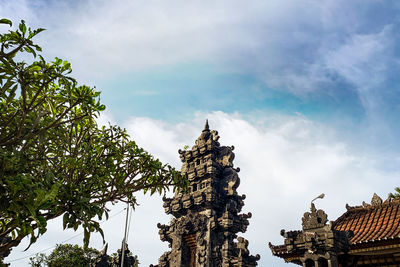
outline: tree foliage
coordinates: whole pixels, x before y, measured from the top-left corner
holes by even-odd
[[[44,253],[38,254],[34,257],[30,258],[30,265],[33,267],[42,267],[46,266],[51,267],[66,267],[87,266],[94,261],[99,254],[98,250],[91,248],[83,248],[77,245],[67,244],[58,244],[48,257]]]
[[[36,257],[31,257],[29,258],[30,262],[29,262],[31,267],[42,267],[46,266],[46,261],[47,257],[45,253],[39,253],[34,256]]]
[[[396,199],[400,199],[400,187],[396,187],[395,190],[395,192],[390,194],[390,196]]]
[[[104,257],[108,260],[101,262],[100,266],[119,266],[122,264],[120,262],[121,252],[120,248],[116,253],[114,253],[110,256],[93,248],[89,248],[81,247],[77,245],[67,244],[58,244],[54,250],[48,256],[44,253],[36,254],[36,256],[30,258],[30,267],[64,267],[87,266],[93,266],[98,264],[98,259]],[[137,255],[134,255],[128,250],[125,255],[125,259],[124,266],[139,267],[139,261]]]
[[[47,220],[63,215],[64,228],[77,229],[80,225],[84,230],[84,245],[88,244],[91,232],[97,231],[103,234],[98,221],[104,217],[108,218],[107,203],[118,201],[130,202],[135,205],[135,193],[139,190],[162,193],[172,185],[174,189],[185,187],[188,182],[173,167],[163,164],[137,145],[129,137],[125,130],[117,126],[99,127],[95,120],[106,107],[100,102],[100,93],[94,88],[78,84],[76,80],[69,76],[71,69],[70,63],[58,58],[48,63],[40,54],[41,48],[31,40],[44,29],[31,30],[22,20],[17,29],[0,34],[0,225],[0,258],[7,256],[11,247],[17,246],[24,237],[30,236],[30,245],[46,231]],[[12,26],[11,21],[2,18],[0,27]],[[33,56],[31,64],[17,59]]]

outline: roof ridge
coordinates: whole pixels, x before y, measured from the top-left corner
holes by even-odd
[[[346,205],[347,212],[346,213],[349,211],[368,210],[385,207],[388,206],[395,206],[400,205],[400,198],[394,198],[389,195],[388,197],[384,202],[375,192],[374,195],[371,201],[371,204],[369,204],[364,201],[363,200],[362,205],[358,206],[351,206],[347,204]]]

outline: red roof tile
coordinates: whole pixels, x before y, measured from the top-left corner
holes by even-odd
[[[359,243],[364,243],[374,241],[397,238],[400,238],[400,200],[393,200],[390,202],[388,201],[382,204],[376,205],[370,205],[364,204],[363,206],[355,207],[349,207],[347,212],[338,218],[334,223],[334,229],[341,231],[353,231],[354,235],[350,240],[352,244]]]

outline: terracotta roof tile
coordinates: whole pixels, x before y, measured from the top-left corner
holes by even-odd
[[[346,213],[345,213],[334,222],[334,229],[341,231],[353,231],[354,235],[351,239],[351,243],[363,243],[383,239],[400,238],[400,200],[395,200],[377,205],[367,205],[356,207],[350,207]]]

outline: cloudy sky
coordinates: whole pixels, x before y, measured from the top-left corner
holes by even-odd
[[[312,0],[194,1],[172,0],[168,1],[108,0],[67,1],[37,0],[0,0],[0,15],[16,22],[23,19],[32,27],[42,27],[48,29],[35,40],[43,47],[45,59],[51,60],[56,56],[72,62],[74,76],[82,83],[97,87],[102,92],[101,99],[108,106],[99,123],[111,122],[125,127],[137,143],[165,162],[181,168],[177,149],[193,145],[208,117],[211,128],[219,131],[221,145],[235,145],[235,165],[241,168],[239,193],[247,195],[244,211],[253,213],[248,230],[244,235],[250,242],[251,253],[262,255],[258,266],[288,266],[282,261],[271,256],[267,243],[281,244],[280,229],[292,230],[301,229],[301,215],[309,209],[310,201],[322,192],[326,194],[326,198],[315,203],[328,213],[329,219],[334,220],[345,211],[345,204],[359,205],[364,201],[369,202],[374,192],[384,198],[400,184],[400,141],[398,137],[400,128],[400,35],[400,6],[397,0]],[[167,223],[170,218],[163,213],[161,198],[138,195],[140,205],[132,215],[130,227],[129,246],[145,266],[158,261],[158,257],[168,248],[158,237],[157,222]],[[60,219],[49,223],[49,231],[25,253],[26,242],[17,247],[7,259],[14,266],[27,266],[29,256],[64,241],[82,244],[81,232],[63,231]],[[103,224],[110,251],[114,251],[121,245],[125,212],[120,204],[112,208],[111,219]],[[102,244],[99,236],[94,236],[90,245],[101,250]],[[1,31],[9,30],[3,25]]]

